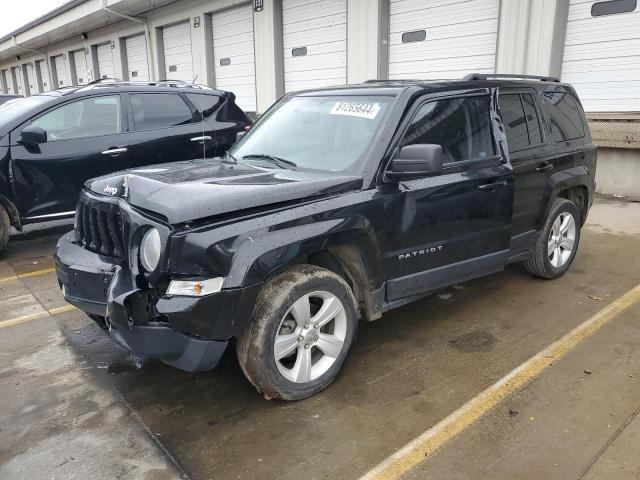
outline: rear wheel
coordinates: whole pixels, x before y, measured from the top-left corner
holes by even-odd
[[[247,378],[267,398],[278,398],[288,400],[302,399],[323,390],[335,379],[348,353],[356,333],[357,321],[354,297],[350,287],[341,277],[330,271],[310,265],[301,265],[274,278],[265,285],[258,299],[251,324],[238,340],[237,351],[239,362]]]
[[[576,255],[580,237],[580,217],[576,205],[569,200],[561,198],[555,199],[544,227],[540,233],[528,260],[524,264],[527,271],[538,277],[550,279],[559,277],[568,270]]]
[[[0,206],[0,253],[4,250],[8,242],[10,237],[11,225],[10,219],[4,207]]]

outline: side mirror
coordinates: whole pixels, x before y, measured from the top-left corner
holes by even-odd
[[[436,175],[441,173],[443,169],[443,158],[441,145],[431,144],[416,144],[405,146],[401,148],[396,156],[391,162],[390,168],[386,173],[387,177],[392,178],[408,177],[431,176]]]
[[[35,125],[31,125],[24,128],[21,133],[21,143],[29,145],[35,145],[42,144],[47,142],[47,132],[41,127]]]

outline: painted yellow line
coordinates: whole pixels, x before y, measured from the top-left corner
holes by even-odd
[[[440,448],[478,420],[506,398],[514,393],[538,376],[551,363],[556,361],[634,304],[640,301],[640,285],[638,285],[533,357],[518,367],[447,417],[389,457],[361,478],[361,480],[395,480],[430,457]]]
[[[64,306],[42,311],[31,314],[18,317],[4,321],[0,321],[0,329],[9,327],[30,321],[35,320],[68,312],[72,311],[77,308],[69,304]]]
[[[37,276],[44,275],[48,273],[55,272],[55,268],[49,268],[36,271],[24,273],[12,276],[0,277],[0,282],[4,282],[21,279],[21,278],[25,278]]]

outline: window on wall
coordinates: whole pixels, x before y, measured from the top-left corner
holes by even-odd
[[[442,146],[444,162],[449,163],[470,160],[479,160],[495,155],[492,137],[490,115],[490,96],[453,98],[429,102],[420,107],[406,133],[400,146],[415,144],[437,144]]]
[[[543,95],[543,105],[549,116],[551,137],[554,142],[561,142],[584,137],[585,133],[584,127],[581,116],[580,109],[572,94],[560,92],[545,92]]]
[[[182,98],[176,94],[130,94],[134,120],[134,126],[136,130],[148,130],[171,127],[193,123],[193,115],[190,109]]]
[[[609,0],[607,1],[601,1],[593,3],[591,7],[591,16],[602,16],[616,14],[633,12],[637,6],[637,0]]]

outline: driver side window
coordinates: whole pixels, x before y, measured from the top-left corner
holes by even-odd
[[[490,96],[450,98],[428,102],[420,107],[402,140],[400,146],[416,144],[437,144],[442,146],[444,164],[462,161],[483,159],[495,155],[490,119]]]
[[[120,96],[101,96],[84,99],[66,104],[47,113],[33,121],[32,125],[38,126],[47,131],[48,141],[55,141],[117,134],[122,132],[120,100]]]

